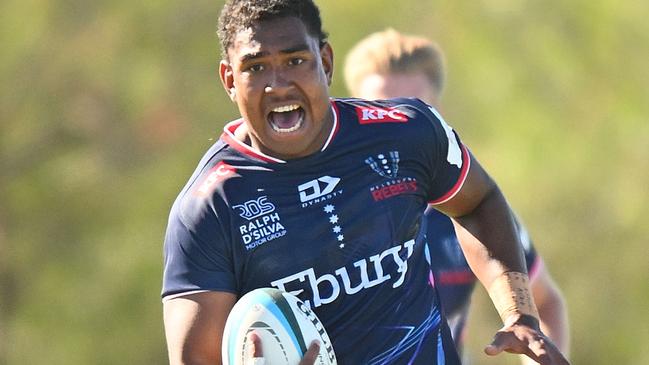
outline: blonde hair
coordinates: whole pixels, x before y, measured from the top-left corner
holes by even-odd
[[[366,77],[373,74],[408,73],[423,72],[438,93],[442,92],[445,80],[445,63],[443,53],[437,44],[423,37],[406,35],[389,28],[383,31],[371,34],[359,42],[351,49],[346,58],[344,70],[345,81],[348,89],[352,95],[357,95],[360,82]]]

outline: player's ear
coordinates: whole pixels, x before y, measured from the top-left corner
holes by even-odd
[[[320,48],[320,52],[321,60],[325,74],[327,78],[328,84],[330,86],[332,81],[334,64],[333,54],[333,50],[329,42],[324,42]]]
[[[220,61],[219,73],[221,81],[225,90],[232,101],[235,102],[236,100],[236,89],[234,83],[233,75],[233,71],[231,66],[229,62],[225,60]]]

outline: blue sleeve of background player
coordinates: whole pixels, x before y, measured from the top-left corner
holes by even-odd
[[[533,281],[540,269],[543,264],[541,257],[538,254],[535,248],[527,230],[518,217],[515,214],[515,217],[519,231],[520,238],[523,248],[528,275],[531,281]]]

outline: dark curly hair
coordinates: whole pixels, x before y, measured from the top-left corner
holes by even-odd
[[[295,17],[301,20],[304,24],[308,32],[311,36],[316,37],[322,46],[326,41],[327,33],[323,31],[322,26],[319,9],[312,0],[228,0],[221,11],[218,24],[218,36],[220,40],[223,59],[228,59],[228,50],[232,45],[235,37],[238,32],[251,26],[256,22],[271,20],[279,18],[291,17]]]

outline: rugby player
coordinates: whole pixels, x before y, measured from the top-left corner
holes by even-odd
[[[438,45],[423,37],[402,34],[392,29],[388,29],[370,35],[358,42],[350,51],[345,60],[344,74],[347,87],[353,96],[368,99],[385,99],[397,97],[416,97],[438,108],[445,83],[445,63],[442,51]],[[458,351],[462,352],[463,340],[466,335],[466,325],[471,296],[476,280],[461,250],[450,219],[435,209],[427,209],[425,216],[427,223],[427,241],[431,251],[431,259],[436,279],[434,283],[440,295],[443,311],[446,316]],[[525,228],[516,222],[520,233],[533,296],[539,312],[541,330],[551,338],[565,355],[568,351],[568,321],[563,297],[533,246]],[[523,364],[534,363],[527,357],[522,357]]]
[[[220,66],[222,84],[242,117],[226,125],[220,139],[207,151],[171,208],[165,239],[165,258],[162,295],[168,352],[171,364],[219,364],[223,326],[229,312],[239,296],[256,288],[272,286],[296,294],[315,311],[329,333],[340,364],[460,364],[436,291],[430,290],[427,277],[430,267],[422,216],[428,203],[454,219],[453,223],[472,234],[461,244],[477,277],[488,290],[504,324],[486,350],[493,355],[503,351],[525,354],[545,365],[569,364],[549,338],[541,332],[514,220],[502,192],[435,109],[415,98],[377,101],[330,98],[329,91],[333,70],[333,51],[322,28],[318,7],[310,0],[228,0],[219,17],[219,35],[224,53]],[[312,363],[318,346],[314,343],[302,363]]]

